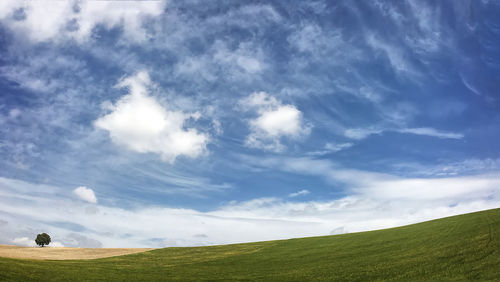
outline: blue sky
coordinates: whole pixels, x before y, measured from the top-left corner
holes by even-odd
[[[283,1],[178,1],[5,1],[0,3],[0,219],[1,243],[31,245],[36,232],[49,232],[57,245],[88,247],[151,247],[204,245],[343,233],[391,227],[456,214],[500,206],[500,92],[500,1],[308,1],[292,3]]]

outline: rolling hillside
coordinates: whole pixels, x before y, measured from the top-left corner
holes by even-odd
[[[396,228],[377,231],[320,237],[205,247],[159,249],[130,255],[91,260],[69,260],[59,261],[0,258],[0,280],[15,281],[33,280],[58,281],[107,280],[149,281],[156,280],[266,280],[284,280],[293,281],[316,280],[428,280],[500,280],[500,209],[496,209],[452,217]]]

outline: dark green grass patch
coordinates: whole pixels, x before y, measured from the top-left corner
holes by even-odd
[[[431,221],[402,227],[376,231],[330,236],[241,244],[204,247],[180,248],[165,248],[142,253],[104,259],[73,261],[42,261],[0,258],[0,280],[15,281],[101,281],[105,280],[134,281],[177,280],[183,281],[198,280],[225,280],[229,281],[248,280],[273,281],[347,280],[364,281],[389,280],[433,281],[450,280],[491,280],[500,281],[500,209],[496,209]]]

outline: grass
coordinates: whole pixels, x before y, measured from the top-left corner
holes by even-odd
[[[381,280],[439,281],[444,280],[500,280],[500,209],[479,212],[457,216],[401,227],[376,231],[330,236],[207,247],[173,248],[158,249],[141,253],[102,259],[86,260],[44,261],[0,258],[0,280],[13,281],[78,281],[101,280],[142,281],[167,280],[225,280],[229,281],[246,280],[275,281],[338,280],[374,281]]]

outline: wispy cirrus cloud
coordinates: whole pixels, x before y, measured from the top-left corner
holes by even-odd
[[[310,194],[310,191],[306,189],[303,189],[296,192],[292,193],[291,193],[287,196],[291,197],[295,197],[302,196]]]
[[[443,139],[461,139],[465,136],[460,133],[451,132],[438,130],[438,129],[426,127],[419,128],[408,128],[394,129],[372,128],[353,128],[344,130],[344,135],[349,138],[358,140],[366,138],[371,135],[377,134],[381,134],[384,132],[396,132],[408,134],[420,135],[440,138]]]
[[[351,147],[355,144],[350,142],[346,143],[335,143],[329,142],[327,143],[326,143],[322,150],[312,151],[307,153],[307,155],[314,156],[321,156],[326,154],[338,152]]]
[[[399,130],[399,132],[404,133],[409,133],[417,135],[421,135],[434,137],[446,139],[461,139],[465,136],[463,134],[459,133],[450,132],[442,131],[432,128],[422,127],[424,128],[408,128]]]

